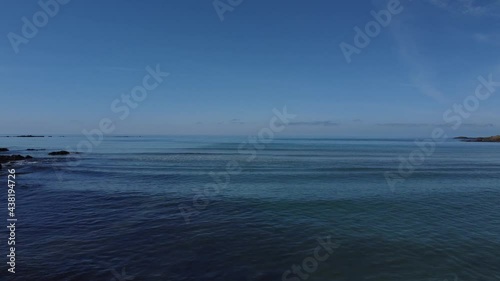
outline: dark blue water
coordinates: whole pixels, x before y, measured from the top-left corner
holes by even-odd
[[[0,138],[0,147],[9,147],[12,154],[31,154],[35,159],[14,164],[17,171],[17,254],[15,275],[7,274],[6,257],[2,263],[1,280],[293,280],[450,280],[500,280],[500,144],[448,142],[442,144],[408,177],[391,190],[383,173],[397,170],[400,156],[406,157],[417,148],[412,140],[376,140],[278,139],[258,149],[238,149],[244,138],[158,137],[108,137],[91,152],[65,157],[49,157],[48,152],[76,146],[82,137],[48,138]],[[319,261],[314,253],[321,245],[318,239],[328,239],[337,246],[331,249],[319,248],[326,259]],[[8,232],[4,229],[0,241],[3,257],[6,253]],[[5,170],[1,170],[2,183],[7,190]],[[6,206],[6,191],[0,197],[2,206]],[[27,148],[48,149],[44,151],[26,152]],[[227,175],[227,165],[234,168],[232,174]]]

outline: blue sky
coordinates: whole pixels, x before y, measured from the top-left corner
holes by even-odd
[[[273,108],[286,107],[298,117],[286,130],[286,134],[302,136],[374,137],[387,136],[428,136],[434,127],[444,125],[443,112],[473,94],[478,84],[477,77],[493,74],[493,80],[500,81],[500,60],[498,54],[500,43],[500,1],[449,0],[401,1],[402,12],[394,16],[387,27],[347,63],[339,45],[342,41],[353,45],[356,26],[363,27],[374,18],[369,12],[387,9],[387,1],[282,1],[246,0],[225,14],[222,22],[211,1],[178,0],[122,1],[115,0],[99,1],[73,0],[60,8],[27,44],[19,44],[19,53],[15,53],[7,35],[11,32],[22,35],[22,16],[31,19],[41,8],[36,1],[1,1],[0,34],[0,94],[2,98],[0,134],[78,134],[84,129],[98,128],[99,120],[109,118],[116,121],[116,134],[207,134],[211,135],[254,134],[269,122]],[[111,102],[141,83],[148,66],[158,66],[170,75],[122,121],[110,108]],[[453,135],[488,135],[500,133],[500,88],[488,100],[482,101],[479,107]]]

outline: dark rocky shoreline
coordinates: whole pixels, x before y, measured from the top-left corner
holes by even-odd
[[[472,137],[474,138],[461,136],[453,138],[464,142],[500,142],[500,135],[496,135],[498,136],[484,137]]]

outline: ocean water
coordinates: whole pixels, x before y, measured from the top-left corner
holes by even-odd
[[[17,173],[16,214],[18,219],[16,231],[16,274],[7,273],[7,230],[1,231],[0,243],[3,255],[1,280],[228,280],[232,281],[283,280],[368,280],[372,281],[411,280],[500,280],[500,144],[450,141],[438,145],[434,153],[409,176],[393,188],[389,187],[383,173],[398,170],[400,156],[406,158],[417,147],[411,139],[277,139],[256,149],[241,145],[247,139],[236,137],[108,137],[90,152],[64,157],[47,156],[48,152],[77,146],[82,136],[49,138],[0,138],[0,147],[10,147],[12,154],[32,155],[34,159],[14,164]],[[1,205],[5,207],[7,200],[6,169],[0,172],[4,188],[0,195]],[[336,247],[324,248],[319,241],[331,241]],[[27,152],[28,148],[47,150]],[[318,248],[323,258],[316,258]]]

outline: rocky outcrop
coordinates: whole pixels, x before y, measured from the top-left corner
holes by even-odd
[[[34,158],[30,156],[14,155],[3,155],[1,156],[0,157],[0,163],[7,163],[13,161],[17,161],[29,159],[33,159]]]
[[[0,170],[2,167],[1,163],[2,164],[11,162],[25,160],[32,159],[34,158],[30,156],[14,155],[0,155]]]
[[[7,148],[0,148],[0,152],[7,152],[10,150]]]
[[[71,153],[67,151],[57,151],[55,152],[51,152],[47,155],[56,156],[61,156],[68,155]]]
[[[496,135],[498,136],[484,137],[477,137],[473,138],[467,137],[457,137],[454,139],[460,140],[464,142],[500,142],[500,135]]]

